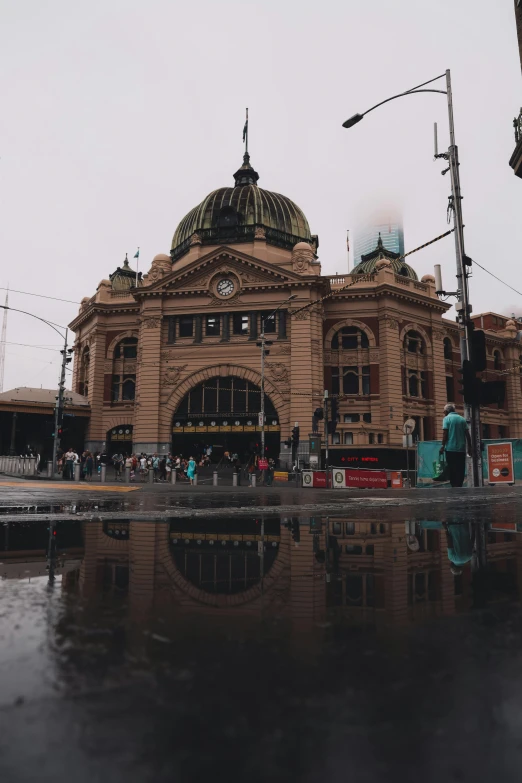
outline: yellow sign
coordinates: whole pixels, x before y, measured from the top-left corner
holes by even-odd
[[[194,426],[190,427],[185,426],[184,428],[183,426],[183,431],[186,432],[195,432],[196,430],[196,428]]]
[[[243,428],[243,429],[246,433],[247,431],[250,432],[256,431],[256,427],[253,425],[245,425]]]
[[[278,431],[280,430],[280,426],[278,425],[270,425],[265,427],[265,429],[268,431]]]
[[[235,425],[231,428],[233,432],[242,432],[243,430],[243,426],[241,426]]]
[[[205,426],[197,426],[196,429],[197,432],[205,432],[207,431],[207,427]]]
[[[230,432],[232,429],[232,427],[230,426],[220,426],[219,431],[222,432]]]
[[[219,426],[208,426],[207,429],[208,432],[219,432],[220,429]]]

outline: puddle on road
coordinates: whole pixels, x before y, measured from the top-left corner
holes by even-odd
[[[125,519],[36,521],[0,521],[0,708],[93,693],[112,704],[114,692],[125,724],[142,709],[162,715],[172,729],[168,752],[183,752],[186,721],[213,735],[211,745],[227,755],[241,738],[239,757],[255,750],[260,737],[287,760],[278,738],[298,731],[305,760],[312,765],[311,747],[324,762],[326,750],[320,745],[333,730],[344,737],[337,752],[356,754],[361,733],[406,745],[415,737],[416,725],[405,733],[393,728],[393,719],[406,726],[419,700],[425,707],[425,721],[437,738],[437,710],[458,682],[488,682],[493,661],[500,679],[504,659],[520,646],[519,593],[521,585],[522,523],[509,520],[504,507],[478,523],[444,509],[439,520],[420,518],[385,522],[376,514],[313,516],[252,515],[200,518],[186,515],[162,521]],[[116,731],[119,742],[128,743],[135,728],[125,737],[100,711],[91,737]],[[477,698],[465,689],[459,691],[459,706]],[[262,759],[259,768],[268,776],[270,764]],[[349,738],[355,723],[357,737]]]

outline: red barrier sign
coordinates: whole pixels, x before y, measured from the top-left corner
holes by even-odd
[[[346,471],[346,486],[354,488],[370,488],[374,489],[385,488],[387,487],[387,481],[386,472],[384,471],[356,470],[348,469]]]
[[[258,466],[257,466],[259,470],[268,470],[268,459],[264,458],[259,458],[258,461]]]
[[[514,474],[512,442],[506,442],[504,443],[486,443],[488,470],[488,478],[489,484],[504,483],[514,483]]]

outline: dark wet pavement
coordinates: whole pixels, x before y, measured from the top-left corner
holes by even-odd
[[[3,515],[0,525],[0,781],[36,780],[121,781],[214,780],[381,781],[400,777],[406,781],[519,780],[522,671],[522,531],[522,505],[518,497],[484,497],[464,503],[455,495],[449,502],[426,505],[358,505],[329,514],[266,514],[177,515],[156,521],[134,519],[126,497],[116,517],[114,507],[107,508],[105,519],[61,518],[22,520]]]

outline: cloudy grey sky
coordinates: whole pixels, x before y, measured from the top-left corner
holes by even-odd
[[[45,0],[0,0],[0,83],[2,99],[0,135],[0,286],[79,301],[140,245],[144,271],[156,253],[167,252],[178,221],[211,190],[232,183],[232,174],[241,162],[244,109],[250,108],[250,152],[262,187],[284,193],[301,206],[320,241],[320,259],[325,273],[346,272],[345,233],[365,210],[387,200],[402,205],[407,251],[445,231],[449,179],[440,175],[441,164],[433,162],[432,126],[438,120],[440,147],[448,143],[445,96],[411,96],[386,105],[348,132],[340,126],[349,115],[452,68],[457,140],[460,152],[467,253],[521,290],[522,186],[507,164],[514,147],[512,120],[522,104],[522,87],[512,0],[322,0],[225,0],[188,3],[171,0]],[[51,350],[7,344],[4,390],[17,385],[56,386],[60,356]],[[477,269],[471,284],[474,311],[522,312],[522,299]],[[29,317],[10,313],[7,341],[51,347],[59,342],[57,334]],[[11,293],[10,304],[64,325],[77,313],[76,305]],[[411,259],[420,276],[441,262],[448,289],[454,280],[454,245],[451,237]]]

